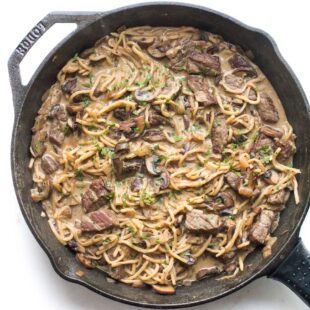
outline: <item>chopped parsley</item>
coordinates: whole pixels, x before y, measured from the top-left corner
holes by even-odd
[[[141,196],[141,198],[142,202],[146,205],[153,205],[156,201],[156,199],[151,193],[143,192]]]
[[[144,238],[144,240],[150,238],[151,235],[147,233],[143,233],[141,236],[143,240]]]
[[[90,103],[90,99],[87,97],[83,97],[82,101],[82,105],[84,108],[87,107]]]
[[[111,192],[107,194],[106,193],[105,197],[107,200],[111,202],[111,200],[112,202],[115,196],[115,193],[113,192]]]
[[[174,141],[175,143],[176,141],[176,143],[181,141],[183,138],[182,136],[178,136],[175,132],[174,134],[173,132],[172,137]]]
[[[192,133],[193,132],[197,132],[201,130],[203,128],[201,126],[197,124],[193,124],[190,129]]]
[[[272,149],[270,145],[266,145],[262,147],[259,152],[261,157],[261,160],[264,165],[269,164],[272,160],[272,153],[273,153]]]
[[[64,135],[67,136],[71,133],[71,129],[69,125],[67,123],[64,128]]]
[[[133,128],[133,130],[135,133],[139,133],[140,131],[141,130],[137,127]]]
[[[106,147],[102,147],[100,148],[99,146],[99,152],[101,155],[109,158],[112,159],[115,157],[115,152]]]
[[[79,170],[75,170],[74,174],[75,172],[75,178],[79,181],[83,181],[84,177],[84,174],[82,170],[78,169]]]

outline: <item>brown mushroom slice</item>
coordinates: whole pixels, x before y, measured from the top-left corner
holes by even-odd
[[[181,88],[181,84],[178,81],[169,79],[167,82],[165,87],[161,89],[160,94],[159,92],[158,97],[168,99],[173,99],[179,92]]]
[[[249,198],[251,198],[253,195],[253,189],[241,185],[238,190],[238,193],[242,196]]]
[[[116,144],[114,150],[117,155],[121,155],[122,154],[128,153],[130,149],[129,147],[129,143],[127,142],[120,142]]]
[[[137,89],[134,93],[133,95],[135,100],[143,102],[150,102],[154,100],[156,96],[155,92],[152,92],[148,90],[145,90]]]
[[[148,53],[153,57],[157,59],[160,59],[165,57],[166,56],[166,52],[169,50],[170,46],[169,42],[167,40],[166,42],[160,43],[161,42],[156,42],[147,48]]]
[[[162,131],[158,129],[149,129],[145,130],[143,137],[144,140],[148,142],[157,142],[165,140],[166,138]]]
[[[267,126],[262,126],[259,131],[269,137],[274,138],[281,138],[283,134],[284,133],[280,130],[276,128],[274,128],[270,126],[266,125]]]
[[[165,171],[166,172],[162,172],[160,176],[161,180],[162,181],[160,186],[160,190],[163,190],[168,188],[170,183],[170,178],[169,173]]]
[[[154,37],[137,36],[133,36],[132,38],[131,36],[131,40],[137,43],[140,47],[145,48],[146,48],[153,44],[154,42]]]
[[[148,172],[152,175],[156,176],[160,174],[160,168],[159,170],[157,166],[158,160],[159,162],[158,156],[154,155],[153,156],[147,157],[145,160],[145,164]]]
[[[43,200],[47,198],[49,195],[51,188],[51,186],[50,181],[46,180],[40,183],[37,183],[37,185],[35,188],[31,189],[31,197],[33,201],[38,202]]]
[[[174,287],[169,285],[163,286],[165,285],[152,285],[152,287],[156,293],[164,295],[170,295],[175,294],[176,291]]]
[[[263,176],[265,181],[269,184],[274,185],[276,185],[279,181],[280,178],[278,173],[274,170],[271,169],[271,170],[266,171]]]

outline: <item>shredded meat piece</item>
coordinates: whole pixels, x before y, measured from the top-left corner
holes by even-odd
[[[258,219],[253,226],[250,233],[250,238],[252,241],[264,244],[265,241],[270,231],[273,220],[275,216],[274,212],[270,210],[263,210],[260,214]]]

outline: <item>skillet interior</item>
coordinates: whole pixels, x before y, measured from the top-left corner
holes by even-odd
[[[100,293],[118,300],[139,305],[163,307],[186,306],[212,300],[228,293],[240,287],[256,277],[263,275],[277,265],[279,253],[289,241],[293,234],[299,227],[308,207],[310,170],[309,163],[310,133],[310,118],[306,100],[297,81],[279,55],[272,41],[264,33],[249,28],[225,16],[202,8],[178,4],[149,4],[120,9],[107,14],[102,14],[101,18],[71,36],[49,54],[36,73],[15,124],[12,143],[12,167],[15,186],[18,198],[24,215],[32,231],[51,259],[56,271],[62,276],[87,286]],[[130,27],[147,24],[153,26],[179,26],[183,25],[197,27],[223,36],[225,40],[240,45],[244,48],[252,50],[255,56],[254,62],[259,66],[274,86],[285,108],[288,120],[292,125],[297,136],[296,144],[297,148],[297,153],[294,160],[294,166],[301,169],[302,174],[299,178],[299,187],[301,202],[297,208],[291,196],[285,211],[281,214],[280,225],[275,234],[278,238],[272,256],[267,260],[263,260],[259,251],[255,251],[246,262],[251,266],[236,279],[225,282],[219,282],[212,279],[206,279],[195,283],[191,286],[178,288],[176,295],[168,296],[155,295],[150,289],[136,289],[120,283],[108,283],[101,271],[94,270],[90,271],[84,269],[76,261],[73,254],[66,248],[60,245],[52,233],[46,221],[40,217],[41,210],[40,205],[31,201],[29,192],[32,185],[31,174],[28,168],[31,131],[36,114],[41,104],[41,96],[55,81],[56,74],[70,57],[76,52],[93,45],[97,39],[123,25]],[[85,271],[85,276],[81,279],[74,274],[77,269],[81,269]],[[56,62],[51,62],[54,55],[58,55]]]

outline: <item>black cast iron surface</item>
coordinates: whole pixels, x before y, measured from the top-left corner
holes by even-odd
[[[15,110],[15,120],[12,138],[11,160],[14,185],[21,210],[30,229],[37,240],[49,257],[56,272],[65,279],[85,286],[104,296],[126,303],[148,307],[169,308],[190,306],[214,300],[230,293],[242,287],[258,277],[274,273],[272,277],[283,280],[280,272],[273,272],[296,245],[300,226],[308,210],[310,174],[309,164],[310,134],[310,114],[306,98],[297,79],[278,51],[275,43],[269,35],[259,30],[247,26],[228,16],[202,7],[179,3],[157,2],[130,6],[105,13],[79,12],[60,12],[50,13],[38,23],[15,50],[8,63]],[[281,215],[280,225],[275,234],[278,238],[271,257],[263,261],[260,251],[255,251],[247,261],[248,268],[237,278],[223,282],[212,279],[206,279],[195,283],[189,287],[179,287],[175,295],[167,296],[157,295],[149,289],[135,289],[122,283],[108,283],[103,273],[96,270],[87,270],[77,263],[72,253],[65,247],[61,246],[52,233],[46,221],[40,217],[41,210],[40,205],[33,202],[30,197],[29,192],[32,185],[32,180],[28,165],[30,157],[29,147],[34,119],[41,104],[41,96],[55,81],[57,73],[62,67],[75,53],[93,45],[97,39],[117,29],[123,25],[128,27],[141,25],[162,26],[192,26],[222,35],[224,39],[252,51],[255,56],[254,62],[259,66],[272,83],[282,101],[289,121],[292,125],[297,136],[297,153],[294,159],[294,166],[301,169],[302,173],[298,179],[301,202],[297,207],[291,197],[286,208]],[[77,29],[53,49],[38,68],[27,86],[22,86],[20,77],[19,64],[33,44],[55,23],[77,23]],[[74,274],[80,268],[86,273],[81,279]],[[300,283],[298,290],[304,291],[305,286]],[[305,297],[306,291],[299,294]],[[305,300],[309,303],[309,295]]]

